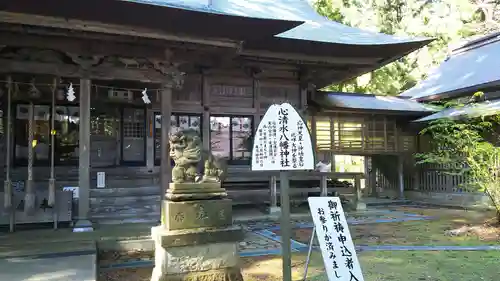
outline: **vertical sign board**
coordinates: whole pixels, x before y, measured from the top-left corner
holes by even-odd
[[[105,186],[105,172],[97,172],[97,188],[104,188]]]
[[[281,220],[282,251],[283,259],[283,280],[287,281],[291,281],[291,236],[290,217],[289,194],[289,181],[287,171],[294,170],[314,170],[314,154],[310,134],[306,124],[303,119],[291,105],[287,103],[276,105],[271,105],[260,122],[254,138],[252,151],[251,166],[253,171],[280,171]]]
[[[316,231],[317,236],[320,246],[325,267],[329,281],[364,281],[361,269],[348,227],[344,212],[339,197],[309,197],[308,200]]]
[[[271,105],[267,111],[259,124],[254,140],[252,152],[252,171],[277,171],[300,170],[314,170],[315,166],[314,155],[310,134],[306,124],[303,119],[291,105],[287,103],[277,105]]]

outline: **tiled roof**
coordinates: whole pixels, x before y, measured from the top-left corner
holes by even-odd
[[[140,3],[181,8],[220,14],[237,15],[247,17],[286,20],[305,21],[302,25],[280,34],[276,37],[291,39],[304,40],[328,43],[360,45],[375,45],[394,44],[410,42],[426,41],[429,38],[404,38],[388,35],[347,26],[330,20],[318,14],[307,0],[200,0],[126,0]]]
[[[451,108],[443,110],[439,112],[414,121],[415,122],[426,122],[434,120],[446,118],[455,119],[459,119],[464,117],[471,118],[494,115],[500,113],[500,100],[494,100],[466,106],[458,108]]]
[[[495,87],[500,85],[500,35],[491,37],[486,41],[481,42],[476,40],[473,44],[468,44],[453,52],[448,59],[430,72],[427,78],[419,83],[414,87],[400,94],[400,96],[420,100],[425,100],[445,98],[462,94],[468,94],[477,91],[486,91],[490,88]]]
[[[374,110],[391,111],[420,113],[432,113],[437,111],[441,108],[439,108],[414,101],[391,96],[379,96],[366,94],[348,93],[324,92],[317,92],[321,95],[316,102],[325,108],[344,108],[355,109]]]

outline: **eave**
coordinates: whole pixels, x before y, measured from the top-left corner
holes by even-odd
[[[129,1],[109,0],[62,1],[58,0],[44,0],[42,5],[38,0],[0,0],[0,21],[5,22],[75,29],[89,32],[89,27],[93,26],[100,29],[99,32],[120,34],[123,30],[136,31],[135,36],[144,37],[148,34],[158,34],[165,33],[190,37],[226,38],[232,40],[239,41],[273,36],[304,23],[300,21],[295,21],[246,17],[204,10],[188,9],[166,4],[160,6]]]

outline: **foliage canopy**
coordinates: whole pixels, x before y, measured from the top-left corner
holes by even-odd
[[[417,164],[426,165],[434,165],[439,168],[442,173],[450,175],[460,175],[464,177],[465,181],[462,188],[474,191],[486,192],[497,211],[497,218],[500,223],[500,147],[496,146],[500,143],[500,115],[496,115],[479,117],[480,118],[462,118],[458,120],[448,119],[440,119],[429,123],[427,127],[420,132],[421,135],[426,135],[430,143],[430,149],[426,152],[416,154]],[[478,105],[474,102],[466,105],[457,105],[473,107]]]
[[[427,74],[430,68],[442,62],[448,52],[448,47],[474,35],[484,35],[500,28],[500,0],[479,1],[475,0],[364,0],[316,0],[315,7],[320,14],[333,20],[347,25],[373,31],[399,36],[426,37],[437,39],[427,46],[386,66],[345,83],[329,86],[327,90],[347,92],[362,92],[383,95],[396,95],[412,87]]]

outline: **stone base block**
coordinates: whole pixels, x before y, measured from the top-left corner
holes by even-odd
[[[160,226],[152,228],[152,235],[155,242],[155,267],[152,274],[151,281],[243,281],[240,270],[238,246],[238,242],[233,242],[210,243],[195,245],[173,246],[164,246],[164,236],[170,233]]]
[[[244,240],[244,236],[241,226],[231,226],[223,228],[202,228],[178,230],[171,231],[167,230],[162,226],[152,227],[152,237],[154,240],[156,245],[160,245],[165,248],[174,247],[187,246],[226,242],[238,242]]]
[[[163,206],[162,211],[162,225],[168,230],[175,230],[199,228],[210,227],[226,227],[232,225],[232,201],[229,199],[218,199],[216,200],[203,200],[183,201],[179,202],[166,200],[162,202]]]

